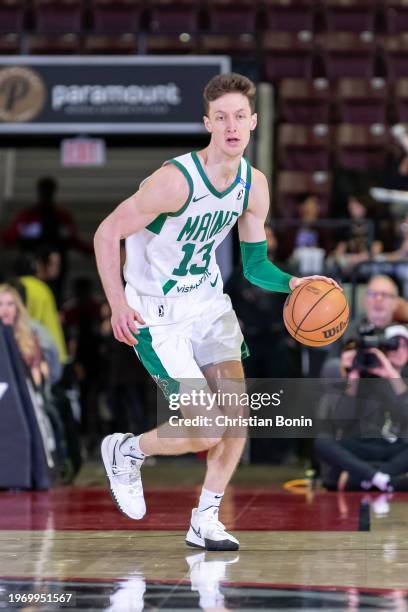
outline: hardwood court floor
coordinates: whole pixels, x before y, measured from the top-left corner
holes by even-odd
[[[123,612],[162,608],[167,609],[234,608],[354,610],[408,610],[408,494],[380,495],[326,493],[322,491],[306,495],[285,491],[269,479],[260,486],[258,469],[245,468],[237,476],[224,501],[221,518],[241,541],[240,551],[234,553],[207,553],[184,546],[184,537],[191,510],[197,495],[200,470],[186,465],[173,469],[174,485],[165,479],[166,467],[146,470],[148,515],[141,521],[132,521],[119,513],[101,483],[99,471],[81,477],[77,486],[57,488],[47,492],[0,492],[0,609],[10,609],[5,605],[10,593],[39,592],[51,594],[76,593],[75,609],[109,610]],[[52,605],[44,604],[42,610],[60,609]]]

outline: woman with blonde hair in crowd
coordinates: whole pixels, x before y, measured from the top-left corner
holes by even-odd
[[[10,325],[13,329],[15,340],[23,360],[30,372],[34,383],[37,387],[41,384],[43,377],[48,378],[48,367],[42,356],[40,345],[37,336],[31,331],[29,316],[19,294],[15,288],[8,284],[0,284],[0,319],[4,325]]]

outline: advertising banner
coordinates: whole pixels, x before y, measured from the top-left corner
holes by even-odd
[[[95,58],[81,57],[8,56],[0,58],[0,134],[117,133],[198,133],[203,131],[202,118],[202,93],[205,85],[214,75],[231,70],[229,58],[222,56],[192,56],[188,57],[172,56],[99,57]]]

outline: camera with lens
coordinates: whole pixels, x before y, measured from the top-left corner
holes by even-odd
[[[398,337],[386,338],[383,332],[378,333],[374,326],[367,324],[362,324],[358,329],[358,336],[355,343],[356,353],[352,366],[353,369],[357,369],[362,377],[371,375],[369,370],[381,365],[378,358],[370,349],[376,348],[385,353],[398,349],[399,343]]]

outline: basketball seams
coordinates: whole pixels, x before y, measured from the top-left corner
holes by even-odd
[[[303,289],[307,287],[309,284],[313,283],[313,280],[311,280],[306,283],[303,283],[303,284],[299,289],[296,296],[295,295],[294,301],[292,307],[292,320],[293,318],[293,311],[296,304],[298,298]],[[293,293],[289,295],[289,299],[293,294]],[[288,306],[290,305],[288,302]],[[296,290],[295,288],[294,292]]]
[[[297,330],[301,329],[301,326],[305,320],[316,306],[331,292],[335,289],[336,289],[336,287],[332,287],[317,300],[309,310],[297,326]],[[292,318],[294,321],[294,314],[292,309]],[[336,315],[339,316],[341,315]]]
[[[348,305],[347,301],[345,301],[345,305],[342,311],[337,315],[332,320],[317,328],[316,328],[309,330],[302,329],[303,332],[307,333],[311,333],[319,330],[329,325],[335,321],[337,319],[348,309]]]
[[[318,345],[322,344],[327,345],[328,343],[326,339],[322,340],[317,340],[308,338],[302,335],[297,331],[294,330],[294,329],[289,322],[285,318],[285,323],[288,329],[289,329],[296,335],[292,336],[296,339],[296,337],[300,338],[306,341],[304,344],[308,346],[315,346],[312,344],[306,344],[312,342],[317,344]],[[339,339],[343,334],[346,329],[349,322],[349,317],[346,322],[346,326],[343,331],[343,333],[339,336],[333,339],[333,342]]]

